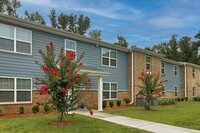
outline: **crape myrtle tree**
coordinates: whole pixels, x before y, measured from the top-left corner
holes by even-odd
[[[80,69],[83,64],[84,63],[80,62],[83,57],[84,57],[84,53],[82,54],[75,60],[75,56],[77,56],[71,51],[67,51],[65,55],[65,52],[62,47],[61,49],[57,59],[56,58],[55,48],[52,41],[51,43],[46,45],[46,51],[38,50],[42,58],[43,62],[41,65],[37,60],[36,62],[41,68],[44,72],[44,77],[39,77],[41,78],[36,77],[36,81],[33,83],[41,86],[42,87],[38,89],[39,93],[39,94],[43,95],[47,94],[51,97],[49,102],[48,102],[53,108],[57,110],[59,114],[58,118],[61,123],[64,119],[64,117],[65,113],[69,113],[70,111],[75,110],[77,109],[78,93],[74,90],[77,89],[81,89],[82,87],[86,88],[90,88],[92,84],[92,83],[87,77],[88,73],[80,73]],[[92,115],[93,113],[90,109],[90,114]]]
[[[144,106],[146,110],[150,110],[151,108],[151,100],[153,96],[161,96],[161,93],[163,89],[163,84],[164,82],[168,82],[168,80],[161,80],[161,77],[165,75],[160,75],[160,71],[158,74],[152,74],[151,71],[147,70],[146,72],[144,71],[142,71],[139,77],[140,81],[141,79],[142,85],[139,85],[140,90],[141,89],[137,95],[137,97],[143,97],[141,98],[145,97],[146,99],[145,105]]]

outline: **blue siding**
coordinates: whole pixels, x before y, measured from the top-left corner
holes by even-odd
[[[174,64],[168,63],[169,62],[164,62],[165,64],[165,76],[162,77],[162,80],[168,80],[168,81],[167,83],[163,83],[164,86],[165,84],[165,91],[174,91],[174,86],[177,86],[178,87],[178,91],[181,91],[182,85],[182,71],[181,66],[178,66],[177,64],[178,70],[178,75],[176,76],[174,76]]]
[[[64,46],[64,40],[68,38],[66,38],[60,37],[56,35],[46,33],[33,30],[32,31],[32,55],[25,55],[14,53],[0,51],[0,76],[21,77],[29,77],[33,78],[33,82],[35,77],[42,76],[43,74],[39,66],[34,63],[35,60],[42,61],[40,56],[38,53],[38,49],[40,49],[44,50],[45,48],[45,44],[50,43],[48,42],[53,41],[56,48],[56,50],[57,56],[59,52],[61,47]],[[86,52],[85,57],[82,61],[85,64],[91,65],[101,69],[112,74],[108,77],[103,77],[103,82],[117,82],[118,84],[118,89],[120,90],[124,89],[127,90],[128,88],[128,53],[117,51],[117,68],[113,68],[105,67],[101,66],[101,47],[97,47],[94,45],[81,42],[77,41],[77,52],[79,56],[82,52]],[[91,89],[97,89],[97,78],[95,77],[91,77],[92,82],[93,81],[94,85]],[[35,88],[35,86],[32,87]]]

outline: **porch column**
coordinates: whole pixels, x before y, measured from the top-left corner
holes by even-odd
[[[98,111],[103,111],[102,107],[102,103],[103,97],[102,99],[103,95],[103,87],[102,78],[101,75],[98,79]]]

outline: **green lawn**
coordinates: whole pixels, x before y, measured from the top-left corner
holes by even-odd
[[[50,121],[56,120],[57,119],[56,115],[46,115],[44,116],[36,116],[28,117],[14,118],[4,119],[0,119],[0,133],[10,133],[8,132],[17,133],[62,133],[63,132],[68,133],[66,132],[73,133],[119,133],[136,132],[136,133],[147,132],[145,131],[115,124],[101,120],[80,115],[76,115],[74,119],[75,119],[75,123],[74,125],[64,126],[58,126],[60,127],[54,126],[49,126],[47,123]]]
[[[200,130],[200,102],[181,102],[176,105],[166,106],[161,107],[161,106],[151,108],[156,110],[158,111],[145,111],[144,108],[137,107],[133,108],[122,109],[112,110],[105,111],[105,112],[117,115],[125,116],[133,118],[141,119],[156,122],[163,123],[176,126],[194,129]]]

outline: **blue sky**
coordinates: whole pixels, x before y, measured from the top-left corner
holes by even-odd
[[[180,37],[185,36],[189,36],[193,37],[200,29],[200,0],[18,0],[22,3],[22,7],[18,11],[21,17],[24,15],[24,11],[27,10],[31,12],[35,12],[36,11],[40,12],[45,19],[48,25],[50,25],[48,16],[51,9],[54,7],[59,15],[62,12],[68,14],[72,13],[77,14],[83,14],[88,16],[91,20],[91,29],[100,29],[102,32],[102,40],[111,43],[117,41],[117,35],[121,35],[125,37],[129,44],[129,45],[136,45],[142,48],[152,46],[161,42],[168,41],[174,33]]]

